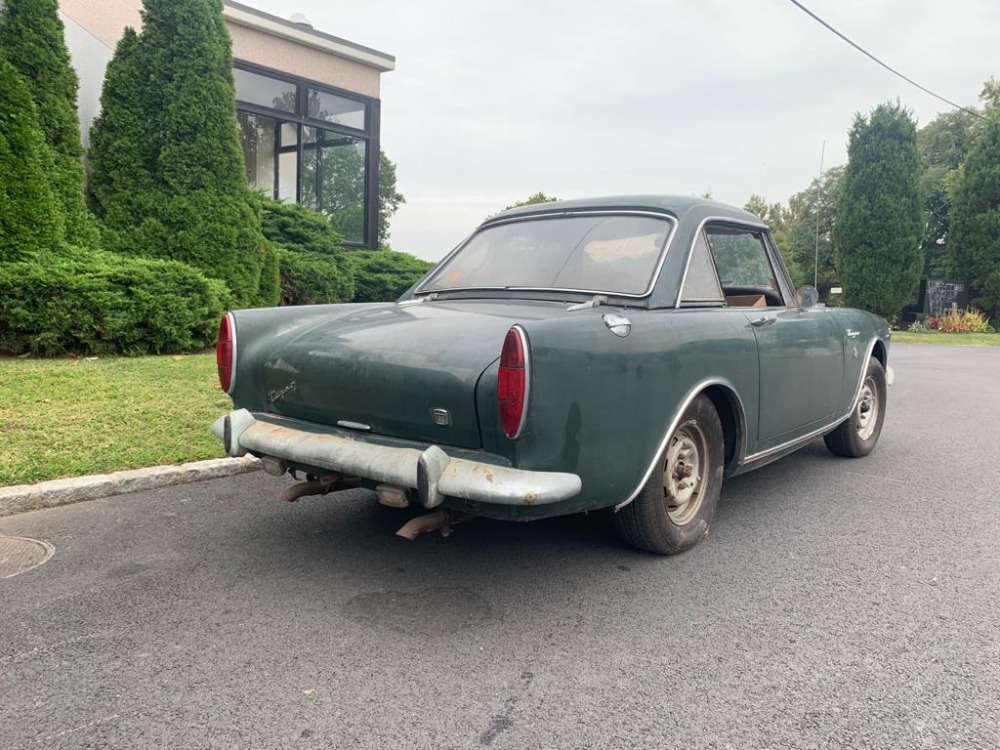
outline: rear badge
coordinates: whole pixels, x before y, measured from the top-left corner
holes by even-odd
[[[431,410],[431,415],[435,424],[442,426],[449,426],[451,423],[450,413],[445,409],[436,408]]]

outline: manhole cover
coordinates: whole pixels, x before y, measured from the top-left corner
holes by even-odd
[[[26,538],[0,536],[0,578],[10,578],[40,565],[49,560],[55,552],[54,547],[47,542]]]

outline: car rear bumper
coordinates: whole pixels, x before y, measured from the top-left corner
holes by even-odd
[[[249,453],[262,457],[272,457],[303,465],[415,490],[420,503],[429,508],[439,506],[447,496],[495,504],[531,506],[556,503],[579,494],[583,485],[578,475],[568,473],[530,471],[450,456],[440,447],[434,445],[424,448],[383,445],[362,438],[312,432],[259,419],[245,409],[238,409],[216,420],[211,431],[222,440],[229,456],[240,456]]]

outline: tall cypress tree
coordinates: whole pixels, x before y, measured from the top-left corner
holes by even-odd
[[[91,134],[94,142],[92,194],[96,212],[117,235],[116,249],[184,261],[229,284],[238,305],[275,304],[277,265],[271,261],[262,233],[260,215],[247,186],[236,123],[230,40],[223,21],[221,0],[145,0],[142,35],[123,37],[110,67],[101,99],[104,110]]]
[[[78,78],[72,67],[65,42],[63,25],[59,17],[57,0],[4,0],[0,7],[0,47],[7,59],[27,80],[36,108],[38,120],[50,155],[52,188],[65,219],[66,239],[71,243],[86,246],[95,245],[98,239],[95,226],[85,204],[84,193],[85,175],[82,161],[83,153],[77,109]]]
[[[0,262],[27,260],[46,254],[59,243],[62,233],[61,217],[49,185],[45,145],[29,87],[19,72],[0,56]]]
[[[89,183],[90,202],[95,214],[111,230],[135,229],[154,210],[157,196],[155,145],[150,137],[146,104],[144,100],[146,73],[138,34],[130,27],[125,30],[107,67],[101,97],[101,112],[94,122],[90,134],[89,160],[92,171]],[[109,249],[121,251],[129,247],[128,234],[113,231],[104,233]]]
[[[955,190],[948,245],[951,263],[956,278],[969,281],[978,295],[972,302],[990,313],[995,323],[1000,312],[1000,109],[988,110],[990,118],[962,166]]]
[[[881,104],[867,117],[857,114],[849,136],[849,158],[839,198],[833,236],[836,266],[846,301],[853,306],[864,308],[889,318],[895,318],[915,296],[923,264],[921,246],[924,230],[920,159],[916,141],[916,126],[911,114],[898,104]]]

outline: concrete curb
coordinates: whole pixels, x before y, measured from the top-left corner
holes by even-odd
[[[4,516],[34,510],[140,491],[228,476],[254,471],[260,468],[260,460],[251,456],[213,459],[173,466],[160,466],[117,472],[109,474],[46,481],[38,484],[0,487],[0,516]]]

